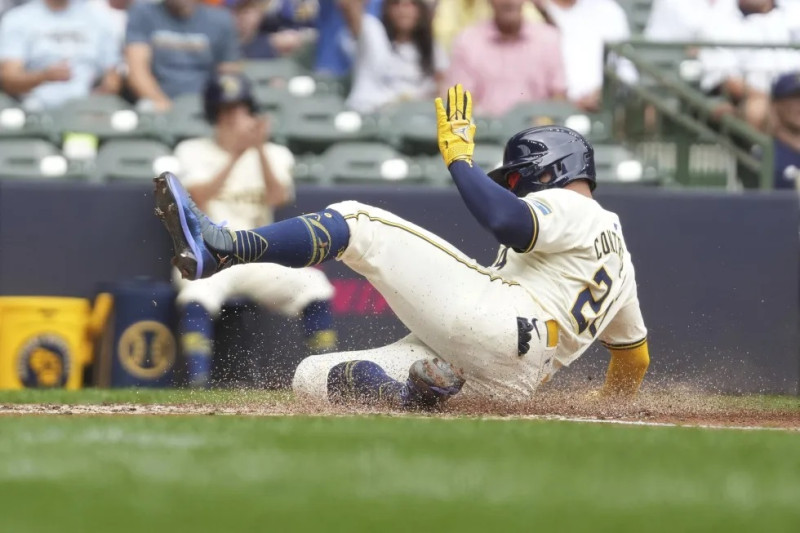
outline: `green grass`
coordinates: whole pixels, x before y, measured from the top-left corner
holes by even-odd
[[[392,417],[244,417],[222,416],[160,417],[28,417],[0,417],[0,531],[14,533],[51,532],[143,532],[426,531],[615,531],[658,532],[709,531],[800,531],[800,433],[659,427],[630,427],[560,422]],[[99,392],[94,401],[108,401]]]

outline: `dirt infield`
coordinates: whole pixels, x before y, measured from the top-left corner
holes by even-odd
[[[643,393],[633,401],[612,401],[593,397],[584,392],[549,391],[538,395],[535,400],[525,404],[455,399],[438,413],[411,413],[416,416],[527,419],[548,419],[644,425],[670,425],[712,427],[730,427],[754,429],[766,428],[800,430],[800,402],[787,401],[784,407],[757,397],[734,397],[703,394],[682,390],[673,390],[669,392]],[[352,406],[333,405],[299,400],[266,401],[257,399],[243,391],[241,398],[219,404],[198,403],[150,404],[0,404],[0,415],[231,415],[254,416],[335,416],[381,414],[407,417],[409,413]]]

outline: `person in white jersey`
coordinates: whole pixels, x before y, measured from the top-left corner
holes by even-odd
[[[269,141],[268,121],[257,115],[249,80],[241,74],[223,74],[212,77],[204,91],[205,118],[214,126],[214,137],[189,139],[180,143],[174,151],[180,167],[179,178],[200,204],[215,221],[227,221],[231,228],[241,229],[273,223],[273,209],[291,201],[294,196],[292,173],[294,158],[288,148]],[[289,269],[276,264],[262,263],[233,268],[207,280],[185,281],[174,275],[179,291],[177,302],[181,310],[181,334],[182,348],[187,360],[191,383],[200,387],[208,384],[214,336],[214,321],[226,301],[237,297],[250,299],[273,311],[289,316],[301,316],[308,346],[312,354],[334,349],[336,342],[330,303],[335,289],[319,269]]]
[[[235,231],[213,224],[197,207],[169,172],[156,177],[156,211],[173,239],[176,264],[186,278],[206,277],[238,262],[271,262],[297,267],[336,258],[365,277],[378,289],[411,333],[394,344],[361,351],[324,354],[304,359],[295,372],[293,387],[296,393],[334,401],[353,400],[406,408],[432,407],[463,390],[464,395],[507,401],[524,401],[532,398],[538,386],[561,367],[569,365],[598,339],[613,353],[603,390],[606,394],[636,394],[649,363],[646,331],[639,304],[634,268],[618,216],[602,208],[591,196],[596,184],[592,146],[574,130],[558,126],[536,127],[520,132],[507,142],[502,166],[487,174],[472,162],[475,129],[471,94],[458,84],[448,90],[447,102],[436,99],[439,148],[462,197],[474,217],[502,244],[495,264],[487,268],[478,264],[440,237],[383,209],[351,201],[334,204],[321,211],[252,230]]]

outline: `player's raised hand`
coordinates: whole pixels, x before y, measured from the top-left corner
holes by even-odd
[[[436,98],[435,103],[437,115],[438,143],[440,151],[447,166],[458,160],[472,161],[474,149],[474,136],[476,127],[472,119],[472,109],[473,103],[471,94],[463,88],[461,83],[449,88],[446,104],[440,98]]]

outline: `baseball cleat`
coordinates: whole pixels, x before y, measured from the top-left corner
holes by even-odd
[[[234,237],[229,230],[212,222],[196,205],[175,175],[169,172],[165,172],[154,178],[155,188],[155,214],[164,224],[172,240],[174,255],[171,262],[180,271],[183,278],[193,280],[209,277],[220,270],[233,264]]]
[[[434,406],[441,403],[460,392],[465,382],[462,372],[444,360],[439,358],[422,359],[413,363],[409,370],[409,376],[406,384],[408,388],[409,396],[412,401],[423,406]]]

